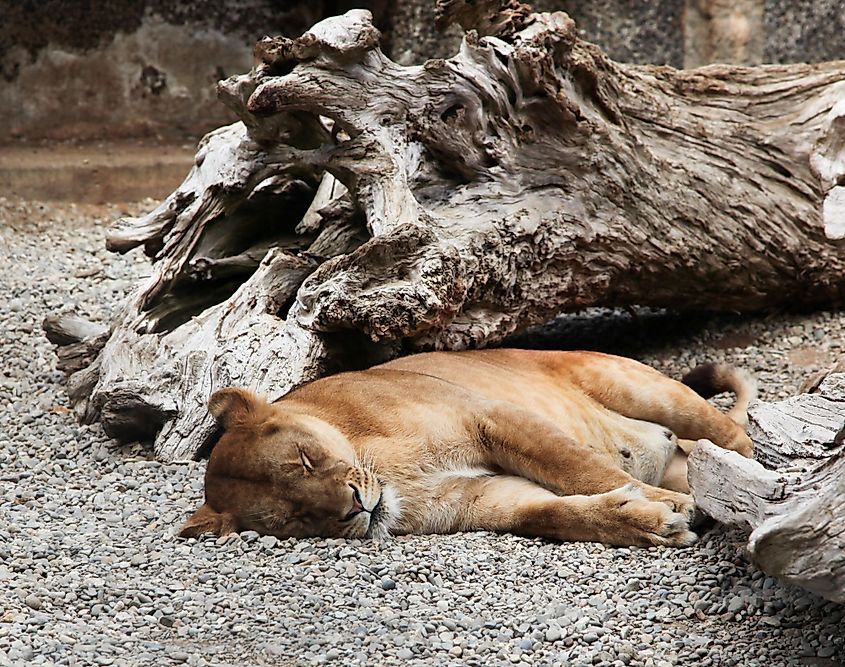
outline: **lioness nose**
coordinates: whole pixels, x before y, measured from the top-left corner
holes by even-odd
[[[364,506],[361,498],[359,490],[354,485],[350,483],[349,485],[352,490],[353,494],[352,501],[353,502],[351,511],[347,514],[347,518],[351,518],[364,510]]]

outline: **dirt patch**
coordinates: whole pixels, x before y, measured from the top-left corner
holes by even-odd
[[[756,345],[758,341],[758,337],[753,334],[745,332],[731,332],[712,341],[713,346],[719,349],[723,350],[735,348],[746,348]]]
[[[44,201],[70,201],[84,203],[102,203],[118,201],[136,201],[147,197],[163,198],[178,186],[191,168],[195,151],[195,143],[187,143],[178,145],[134,142],[111,142],[92,144],[23,144],[3,146],[0,152],[0,191],[7,197]]]
[[[825,367],[833,363],[834,359],[829,352],[813,347],[801,347],[787,352],[787,358],[792,365],[808,368],[814,368]]]

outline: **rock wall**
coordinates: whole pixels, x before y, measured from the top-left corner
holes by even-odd
[[[195,136],[232,118],[215,99],[214,83],[221,78],[250,68],[252,44],[265,34],[297,35],[321,18],[360,5],[370,9],[384,35],[385,50],[401,64],[419,63],[430,57],[448,57],[456,51],[461,35],[455,28],[438,34],[433,26],[434,0],[312,0],[308,2],[277,2],[273,0],[233,0],[224,4],[210,0],[112,0],[108,3],[79,0],[0,1],[0,116],[7,120],[0,128],[0,144],[15,139],[93,139],[157,135],[165,137]],[[693,67],[715,61],[739,63],[818,61],[845,58],[845,10],[839,0],[535,0],[536,9],[567,11],[578,23],[586,38],[597,43],[616,60]]]

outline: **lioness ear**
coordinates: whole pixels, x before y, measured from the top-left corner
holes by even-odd
[[[228,428],[237,423],[243,422],[256,413],[258,408],[267,403],[249,390],[233,387],[229,387],[217,391],[210,397],[208,406],[210,412],[224,428]]]
[[[211,533],[221,536],[237,531],[237,523],[233,515],[227,512],[221,513],[215,511],[205,502],[186,522],[180,530],[179,536],[184,538],[193,537],[197,537],[206,533]]]

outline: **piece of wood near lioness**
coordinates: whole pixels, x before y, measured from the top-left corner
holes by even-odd
[[[749,556],[766,572],[835,601],[845,602],[845,443],[845,374],[837,373],[826,377],[811,394],[805,394],[775,403],[756,402],[749,410],[750,432],[755,444],[755,460],[737,456],[705,441],[699,443],[689,459],[689,482],[696,504],[707,513],[722,522],[744,526],[751,530],[748,543]]]

